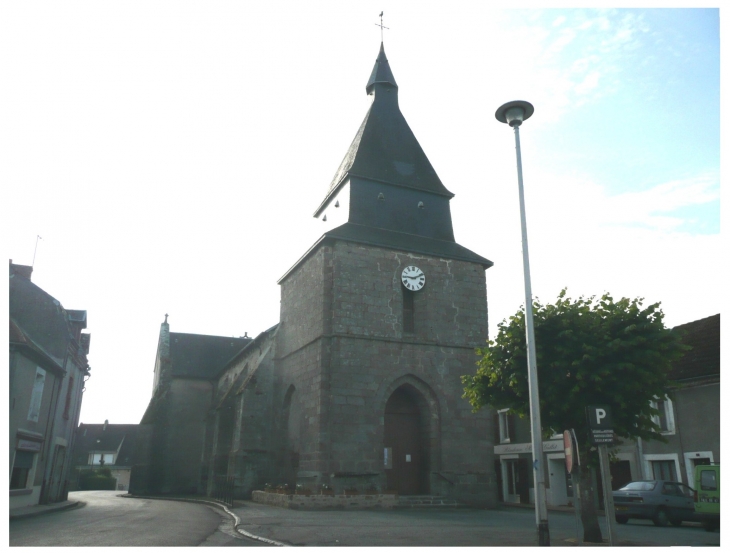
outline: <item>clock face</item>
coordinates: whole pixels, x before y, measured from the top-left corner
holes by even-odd
[[[402,282],[404,286],[410,290],[415,291],[422,289],[425,284],[425,275],[422,270],[415,266],[407,266],[402,273]]]

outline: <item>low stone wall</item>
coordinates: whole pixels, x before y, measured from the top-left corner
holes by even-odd
[[[301,510],[340,510],[351,509],[355,510],[372,509],[393,509],[397,503],[397,495],[393,494],[334,495],[291,495],[272,493],[261,491],[252,491],[252,501],[285,508]]]

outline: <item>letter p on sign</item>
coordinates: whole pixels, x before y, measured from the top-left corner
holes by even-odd
[[[590,428],[595,429],[611,429],[613,426],[611,408],[606,405],[593,405],[586,408],[587,415]]]

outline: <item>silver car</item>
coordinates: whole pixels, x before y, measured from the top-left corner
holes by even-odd
[[[651,519],[656,526],[666,526],[670,523],[675,526],[681,525],[683,521],[690,521],[695,520],[694,507],[694,490],[688,486],[678,482],[658,480],[647,480],[632,482],[612,493],[615,507],[615,518],[618,523],[626,523],[630,518],[641,519]]]

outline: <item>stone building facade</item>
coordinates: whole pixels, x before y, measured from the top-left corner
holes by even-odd
[[[402,494],[437,494],[488,507],[496,504],[491,414],[487,409],[475,414],[462,395],[461,375],[473,371],[476,348],[487,339],[487,304],[485,271],[493,263],[458,244],[454,239],[449,202],[453,196],[441,182],[399,109],[397,85],[382,46],[366,88],[373,103],[314,215],[322,222],[326,233],[282,276],[280,322],[251,341],[199,336],[201,342],[218,340],[229,356],[214,363],[211,357],[200,357],[193,368],[189,358],[176,357],[167,321],[162,325],[156,365],[154,395],[142,424],[149,428],[151,457],[138,482],[165,492],[195,491],[212,495],[223,480],[235,486],[236,495],[246,497],[265,483],[299,484],[314,489],[324,484],[341,493],[344,489],[396,491]],[[197,424],[181,432],[180,424]],[[183,449],[187,468],[181,469]],[[179,366],[188,363],[188,375]]]

